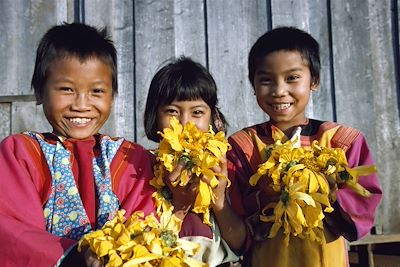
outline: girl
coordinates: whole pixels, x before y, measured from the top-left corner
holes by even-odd
[[[148,94],[144,117],[145,131],[148,138],[153,141],[160,142],[160,136],[156,133],[170,126],[169,122],[171,117],[176,117],[183,126],[189,121],[195,123],[200,130],[207,131],[210,124],[215,131],[226,131],[227,123],[223,115],[218,109],[217,88],[214,80],[211,75],[201,64],[197,63],[186,57],[182,57],[168,64],[159,70],[152,79]],[[203,250],[196,255],[199,260],[206,262],[212,266],[216,266],[222,263],[237,260],[236,256],[226,244],[226,240],[230,244],[230,239],[237,239],[236,234],[246,230],[242,224],[236,225],[240,220],[236,220],[225,197],[225,191],[226,183],[220,182],[214,193],[217,199],[212,208],[218,224],[211,218],[213,226],[211,228],[204,224],[198,215],[188,212],[181,215],[184,220],[180,235],[201,244]],[[166,179],[166,183],[172,191],[174,208],[188,211],[193,203],[196,192],[196,182],[188,184],[187,188],[170,186],[170,183],[178,177],[183,167],[179,165]],[[222,165],[217,171],[226,173],[226,162],[224,159]],[[220,232],[225,240],[220,238]],[[196,176],[191,178],[195,180]]]

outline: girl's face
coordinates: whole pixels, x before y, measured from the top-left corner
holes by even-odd
[[[43,109],[47,119],[52,126],[55,134],[68,138],[81,139],[85,139],[97,133],[106,121],[111,111],[113,100],[112,75],[110,67],[99,60],[95,58],[90,58],[82,62],[78,59],[74,57],[57,59],[52,62],[48,75],[43,94],[39,102],[43,104]]]
[[[298,51],[277,51],[267,55],[257,68],[255,74],[254,82],[257,101],[262,110],[270,116],[271,122],[283,131],[289,130],[294,126],[304,123],[306,119],[305,114],[305,110],[308,103],[311,91],[317,91],[317,84],[311,84],[311,75],[309,67]]]
[[[174,101],[168,105],[162,106],[158,109],[157,117],[158,119],[158,128],[161,132],[165,128],[170,128],[170,121],[171,117],[176,117],[183,126],[188,122],[192,122],[196,125],[198,129],[204,132],[208,131],[211,120],[211,109],[205,101],[201,99],[186,101]]]

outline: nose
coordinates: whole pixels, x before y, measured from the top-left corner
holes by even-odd
[[[82,111],[86,111],[90,109],[90,100],[87,94],[83,93],[77,93],[72,104],[72,108],[73,110]]]
[[[184,113],[182,113],[181,115],[180,113],[179,120],[180,122],[183,126],[187,124],[190,120],[190,118],[188,114]]]
[[[287,92],[287,88],[285,83],[283,82],[276,82],[272,88],[272,90],[271,95],[276,97],[280,97],[285,96]]]

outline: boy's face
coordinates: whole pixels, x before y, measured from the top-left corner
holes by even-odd
[[[170,119],[175,116],[183,126],[188,122],[192,122],[196,125],[198,129],[204,132],[208,131],[211,120],[211,110],[207,103],[201,99],[197,100],[183,101],[174,101],[168,105],[164,105],[158,109],[157,117],[158,119],[158,128],[161,132],[165,128],[170,127]]]
[[[81,62],[75,57],[69,57],[67,58],[54,60],[51,64],[48,71],[48,77],[44,87],[43,96],[38,102],[43,104],[43,109],[47,119],[52,126],[55,134],[68,138],[81,139],[85,139],[97,133],[106,121],[111,111],[113,100],[112,79],[112,75],[110,67],[94,57]]]
[[[272,123],[284,131],[305,122],[305,109],[308,103],[311,91],[317,91],[318,84],[311,84],[311,74],[307,62],[304,61],[299,52],[295,51],[276,51],[265,56],[256,69],[254,81],[255,91],[258,104],[264,112],[268,114]]]

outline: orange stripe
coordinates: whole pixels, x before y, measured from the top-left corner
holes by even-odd
[[[119,186],[120,181],[123,174],[128,164],[128,155],[131,155],[132,143],[128,142],[124,140],[113,159],[111,164],[110,169],[112,180],[112,188],[113,192],[116,192],[116,190]]]
[[[41,181],[41,186],[42,190],[40,190],[41,196],[42,206],[47,200],[48,190],[51,186],[52,177],[45,157],[41,149],[39,144],[36,140],[29,136],[24,134],[18,135],[20,136],[25,148],[26,148],[28,153],[31,155],[31,159],[33,160],[35,165],[39,171],[41,171],[42,175],[40,175]]]
[[[336,133],[332,139],[331,141],[332,143],[335,147],[339,147],[346,151],[360,134],[360,131],[356,129],[349,127],[344,126],[340,126]]]

